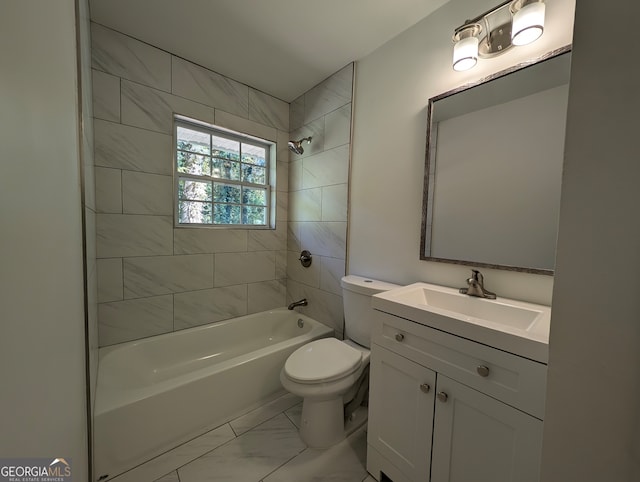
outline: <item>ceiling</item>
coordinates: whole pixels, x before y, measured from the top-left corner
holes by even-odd
[[[444,4],[446,0],[95,0],[90,0],[91,16],[93,21],[122,32],[286,101],[291,101],[350,62],[364,57]]]

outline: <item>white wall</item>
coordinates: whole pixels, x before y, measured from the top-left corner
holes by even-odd
[[[476,68],[464,73],[454,72],[451,63],[453,30],[467,19],[496,5],[494,1],[486,0],[475,2],[453,0],[357,63],[354,108],[354,127],[350,205],[349,265],[348,272],[400,283],[409,283],[420,280],[451,286],[462,286],[469,273],[467,266],[419,261],[419,250],[426,130],[426,107],[429,98],[518,63],[571,43],[574,0],[560,0],[547,3],[546,33],[534,44],[516,48],[498,58],[480,61]],[[483,269],[487,288],[503,296],[550,304],[553,280],[549,276]]]
[[[637,58],[637,40],[634,30],[640,7],[637,3],[616,1],[612,2],[579,2],[576,11],[575,46],[572,65],[556,273],[553,299],[547,403],[545,422],[542,482],[595,481],[631,482],[640,480],[640,275],[640,227],[638,211],[640,204],[640,145],[638,141],[640,98],[640,70],[628,60]],[[603,42],[600,33],[616,31],[616,42]]]
[[[0,423],[3,435],[0,441],[0,453],[4,457],[63,457],[72,459],[74,480],[87,480],[87,424],[85,394],[85,351],[83,297],[83,262],[77,96],[75,20],[74,2],[70,0],[51,2],[14,0],[3,3],[0,19],[0,54],[2,61],[0,80],[0,192],[1,246],[0,303],[3,318],[0,327]]]

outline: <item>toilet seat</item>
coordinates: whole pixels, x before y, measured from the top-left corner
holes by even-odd
[[[298,383],[309,384],[329,382],[343,378],[357,371],[362,364],[362,352],[335,338],[324,338],[309,343],[299,348],[289,356],[284,367],[284,372],[289,379]]]

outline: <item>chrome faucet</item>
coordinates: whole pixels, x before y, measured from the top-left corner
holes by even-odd
[[[292,303],[288,305],[288,310],[293,310],[295,307],[300,306],[306,306],[309,304],[308,303],[305,297],[304,299],[303,299],[293,302]]]
[[[472,276],[466,280],[469,287],[461,288],[458,291],[462,294],[466,294],[472,296],[490,299],[496,299],[496,294],[489,291],[484,288],[483,275],[477,270],[472,270]]]

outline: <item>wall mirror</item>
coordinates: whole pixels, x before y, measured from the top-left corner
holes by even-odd
[[[564,47],[530,64],[516,66],[473,84],[437,96],[429,100],[428,111],[426,158],[421,237],[421,259],[435,261],[546,274],[553,274],[560,202],[560,193],[570,68],[570,47]]]

